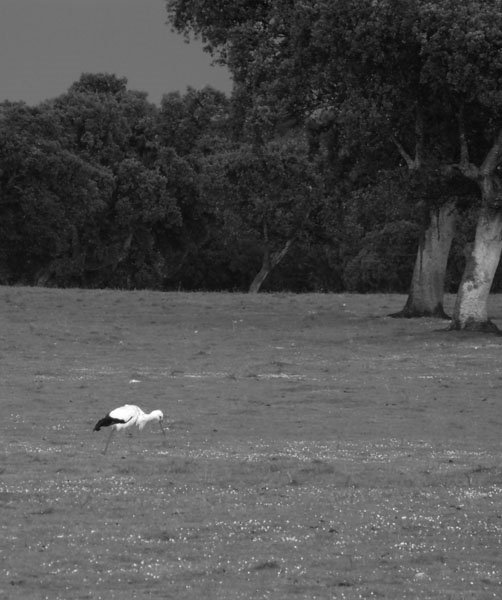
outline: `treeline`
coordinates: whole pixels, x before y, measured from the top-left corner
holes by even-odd
[[[170,25],[187,36],[199,36],[212,56],[231,70],[234,86],[233,97],[239,104],[243,129],[259,146],[296,127],[304,129],[314,150],[320,153],[322,180],[330,209],[320,220],[334,225],[331,237],[338,252],[333,265],[347,289],[397,289],[409,280],[408,299],[397,317],[446,316],[443,307],[444,291],[453,288],[457,294],[449,328],[499,332],[488,316],[489,291],[500,289],[498,267],[502,250],[502,0],[319,0],[299,1],[165,0]],[[417,243],[413,269],[406,268],[407,243],[414,239]],[[458,287],[458,265],[466,261]]]
[[[5,284],[162,289],[336,291],[407,291],[423,219],[428,217],[423,198],[429,199],[436,182],[415,178],[405,166],[396,168],[393,159],[366,157],[362,165],[337,154],[337,141],[329,124],[313,117],[306,127],[288,126],[264,141],[256,131],[250,131],[242,117],[246,103],[236,95],[230,98],[210,88],[165,95],[159,107],[147,101],[146,94],[128,89],[126,80],[110,74],[84,74],[64,95],[34,107],[6,101],[0,105],[0,283]],[[466,219],[450,258],[447,287],[453,290],[458,285],[465,261],[464,241],[472,236],[473,219]]]

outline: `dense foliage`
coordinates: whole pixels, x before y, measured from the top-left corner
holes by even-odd
[[[35,284],[67,286],[173,289],[214,289],[247,290],[261,267],[265,251],[275,252],[291,240],[287,253],[264,284],[264,289],[377,291],[407,289],[421,217],[416,207],[419,194],[406,169],[367,172],[362,178],[331,157],[330,131],[291,129],[263,145],[252,144],[243,133],[238,107],[222,94],[209,88],[165,95],[160,108],[148,102],[144,94],[128,90],[125,80],[109,75],[84,75],[62,96],[34,107],[6,102],[0,105],[0,281],[5,284]],[[451,282],[455,286],[463,267],[461,247],[452,263]]]
[[[35,107],[5,102],[0,109],[0,282],[70,286],[172,289],[280,290],[307,291],[408,291],[420,238],[435,207],[453,199],[462,216],[450,257],[445,289],[455,291],[462,276],[479,209],[480,190],[470,179],[467,146],[472,160],[479,162],[489,149],[498,120],[498,59],[490,49],[498,44],[498,23],[490,19],[500,1],[480,3],[473,0],[428,2],[424,0],[350,0],[295,2],[232,2],[228,0],[168,0],[168,15],[173,26],[189,35],[200,35],[215,58],[229,67],[235,83],[231,99],[210,88],[166,94],[159,107],[149,103],[144,93],[129,90],[125,79],[105,74],[84,74],[64,95]],[[445,23],[459,21],[455,28],[445,28]]]

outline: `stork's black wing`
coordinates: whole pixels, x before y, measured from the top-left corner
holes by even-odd
[[[119,423],[126,423],[126,421],[122,419],[119,419],[111,417],[108,415],[98,421],[94,427],[93,431],[99,431],[101,427],[105,427],[113,425]]]

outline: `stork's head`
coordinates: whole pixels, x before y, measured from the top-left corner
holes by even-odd
[[[166,435],[165,430],[163,426],[163,422],[164,416],[162,411],[160,410],[154,410],[150,415],[151,418],[157,420],[158,422],[163,435],[165,436]]]
[[[154,419],[161,423],[163,423],[162,422],[164,418],[163,412],[160,410],[155,410],[151,412],[150,416]]]

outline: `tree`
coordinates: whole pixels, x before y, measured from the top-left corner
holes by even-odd
[[[88,263],[88,271],[94,271],[98,279],[105,276],[107,285],[131,287],[158,287],[164,276],[163,238],[168,236],[181,225],[181,213],[167,177],[157,168],[146,168],[136,157],[122,160],[115,168],[115,183],[110,203],[106,215],[105,228],[102,233],[107,242],[97,248],[94,256],[88,257],[95,262],[95,267]]]
[[[438,171],[447,183],[452,174],[451,163],[467,178],[477,182],[483,199],[473,253],[465,272],[453,318],[453,328],[491,328],[486,315],[486,301],[500,253],[497,169],[501,152],[500,105],[501,1],[403,0],[344,0],[292,3],[287,1],[234,4],[225,0],[216,3],[205,0],[169,0],[168,7],[171,22],[180,30],[201,35],[208,48],[231,67],[238,93],[249,96],[248,102],[274,125],[291,117],[300,121],[316,110],[330,110],[342,153],[374,143],[374,139],[393,143],[401,160],[416,172]],[[441,205],[432,202],[417,257],[410,296],[402,314],[442,314],[444,268],[454,229],[456,213],[449,194]]]
[[[126,158],[140,155],[143,162],[148,161],[151,153],[155,148],[155,127],[157,115],[156,105],[147,102],[145,93],[128,90],[126,86],[127,80],[110,74],[96,74],[85,74],[69,88],[68,92],[45,104],[52,110],[64,137],[61,141],[65,146],[89,162],[111,168]]]
[[[63,147],[59,140],[61,132],[52,112],[43,108],[30,108],[22,104],[4,103],[0,108],[0,227],[1,231],[0,270],[3,282],[9,283],[19,276],[27,283],[48,283],[65,284],[80,272],[79,231],[85,227],[94,227],[112,189],[113,182],[109,170],[91,164]]]
[[[163,96],[158,114],[156,136],[165,157],[162,162],[171,165],[166,175],[171,182],[176,181],[176,194],[182,217],[182,223],[175,236],[171,235],[171,260],[165,282],[167,286],[177,288],[183,286],[200,288],[208,285],[208,281],[213,280],[216,261],[213,256],[209,259],[204,255],[212,252],[207,247],[220,238],[221,234],[217,229],[217,220],[214,214],[213,207],[200,192],[200,179],[205,157],[212,154],[221,152],[231,144],[230,105],[228,98],[222,93],[209,87],[205,87],[201,91],[189,87],[184,95],[176,91]],[[222,284],[216,286],[219,290],[227,284]]]
[[[289,48],[296,48],[297,62],[302,57],[304,65],[309,65],[310,96],[306,97],[307,106],[322,102],[332,115],[333,127],[338,131],[338,144],[345,154],[362,153],[379,147],[387,157],[387,169],[391,163],[389,145],[394,148],[393,168],[404,165],[413,177],[427,184],[433,172],[435,182],[443,191],[443,197],[421,195],[420,204],[425,217],[420,220],[422,227],[409,295],[405,308],[394,316],[446,316],[443,309],[444,282],[449,251],[455,230],[457,211],[452,195],[445,191],[449,184],[449,171],[441,168],[442,163],[451,162],[450,145],[451,131],[442,124],[446,108],[441,98],[433,96],[422,80],[421,43],[415,33],[420,12],[420,2],[409,0],[376,2],[344,1],[310,5],[310,22],[295,29],[294,44],[289,43]]]
[[[196,156],[215,152],[227,146],[231,136],[230,113],[230,103],[225,94],[208,86],[199,91],[189,87],[185,94],[174,92],[166,94],[162,97],[160,109],[158,116],[158,132],[160,143],[165,146],[174,148],[179,156]]]
[[[79,79],[70,86],[69,93],[74,93],[95,94],[109,96],[121,96],[127,93],[127,79],[123,77],[121,78],[113,74],[103,73],[91,73],[87,72],[82,74]]]
[[[246,122],[248,127],[259,121],[261,131],[267,128],[271,131],[293,122],[312,124],[316,120],[329,121],[337,147],[332,154],[360,164],[362,154],[386,155],[385,161],[380,167],[388,168],[388,156],[394,150],[394,165],[403,160],[412,173],[429,169],[428,163],[437,162],[437,132],[433,130],[434,117],[427,110],[430,102],[420,81],[420,45],[412,35],[417,16],[416,2],[404,0],[393,2],[350,1],[298,3],[247,3],[236,6],[222,1],[216,6],[203,0],[173,1],[167,3],[171,20],[179,29],[201,35],[210,50],[231,67],[236,85],[235,97],[247,102]],[[444,314],[442,309],[444,272],[454,229],[455,212],[450,206],[438,209],[437,202],[430,207],[428,222],[421,238],[406,315]],[[436,140],[430,149],[425,147],[426,134]],[[224,4],[226,19],[218,19]],[[407,152],[406,146],[413,146],[413,154]],[[432,243],[440,236],[442,244]]]
[[[502,162],[502,93],[499,88],[502,77],[502,4],[501,0],[449,2],[424,3],[420,25],[424,61],[423,78],[431,93],[444,98],[457,125],[457,160],[454,166],[465,177],[479,185],[481,203],[474,244],[458,292],[451,327],[455,329],[490,330],[496,329],[487,316],[487,301],[502,249],[502,223],[501,180],[497,171]]]
[[[203,177],[203,193],[212,198],[217,213],[230,237],[251,239],[259,247],[261,255],[261,266],[248,287],[251,293],[257,293],[269,275],[285,257],[294,242],[306,228],[310,213],[321,190],[315,168],[296,139],[268,144],[260,147],[244,144],[231,151],[210,156],[206,160]]]
[[[82,275],[84,285],[110,285],[128,287],[160,287],[169,273],[176,245],[175,240],[183,222],[181,204],[194,187],[194,173],[190,165],[171,148],[164,146],[158,108],[146,101],[146,94],[126,89],[127,80],[112,74],[85,74],[63,95],[48,104],[56,117],[61,129],[65,145],[85,160],[109,170],[113,177],[113,188],[102,211],[99,223],[93,228],[80,232],[83,268]]]
[[[345,207],[343,225],[344,264],[343,273],[345,287],[350,291],[366,292],[385,291],[405,291],[407,275],[410,270],[420,228],[417,214],[414,184],[413,178],[406,167],[387,171],[381,170],[373,173],[373,177],[356,188],[349,191],[345,199]]]

